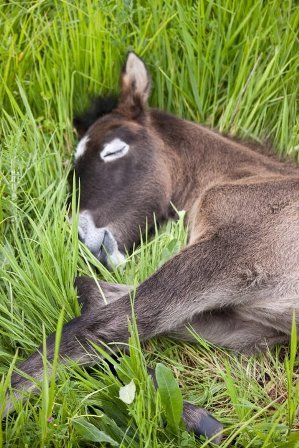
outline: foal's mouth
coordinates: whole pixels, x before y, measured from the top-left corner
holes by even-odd
[[[125,256],[119,251],[117,242],[112,233],[107,227],[103,227],[99,228],[95,226],[94,221],[89,211],[85,210],[79,214],[78,230],[79,238],[89,249],[100,262],[109,268],[112,269],[125,262]]]

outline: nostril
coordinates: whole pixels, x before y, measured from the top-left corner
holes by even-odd
[[[105,250],[106,248],[106,251],[109,244],[109,235],[106,229],[104,232],[103,240],[101,246],[101,248]]]
[[[118,245],[112,234],[108,229],[104,229],[104,234],[101,245],[100,250],[97,256],[98,260],[102,263],[109,268],[112,268],[121,264],[125,262],[125,257],[120,253],[118,249]]]
[[[125,259],[124,255],[118,250],[118,244],[110,230],[103,227],[100,228],[96,227],[92,217],[89,211],[85,210],[85,211],[80,212],[78,226],[78,237],[89,249],[100,262],[110,268],[118,265],[124,263]]]
[[[101,263],[107,265],[109,256],[113,253],[115,243],[113,238],[110,233],[107,229],[104,229],[104,233],[97,257]]]
[[[106,260],[107,256],[106,255],[105,242],[106,230],[104,230],[104,234],[98,250],[96,254],[95,252],[94,254],[96,257],[102,264],[106,264]]]
[[[105,229],[105,232],[103,240],[102,245],[107,254],[112,254],[115,249],[117,248],[117,244],[113,237],[109,231]]]

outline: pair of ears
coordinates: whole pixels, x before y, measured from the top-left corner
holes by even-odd
[[[74,118],[74,125],[80,138],[85,134],[87,130],[98,118],[115,110],[126,118],[131,119],[138,119],[142,114],[146,108],[151,89],[151,80],[147,69],[142,59],[137,56],[134,52],[129,52],[121,73],[121,89],[120,96],[112,95],[95,99],[90,108],[80,116]]]

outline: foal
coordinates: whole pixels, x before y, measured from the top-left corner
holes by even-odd
[[[153,214],[160,223],[173,217],[173,205],[179,210],[186,210],[189,239],[186,247],[137,288],[134,305],[140,339],[144,341],[156,335],[166,335],[185,340],[193,339],[187,328],[190,324],[196,331],[210,342],[235,351],[254,352],[289,339],[293,311],[299,309],[299,173],[298,168],[271,158],[253,148],[194,123],[177,118],[159,110],[148,108],[147,103],[150,92],[150,78],[143,61],[133,53],[129,53],[121,77],[121,91],[119,99],[95,104],[88,114],[76,120],[80,141],[75,152],[75,171],[80,180],[81,189],[79,227],[79,236],[99,260],[110,266],[125,262],[125,253],[139,240],[140,230],[144,231],[147,223],[153,226]],[[65,325],[62,332],[60,356],[89,363],[90,342],[126,341],[128,337],[128,319],[131,315],[130,289],[124,285],[111,285],[100,282],[109,303],[103,306],[97,287],[90,278],[78,278],[77,283],[80,299],[83,305],[82,315]],[[40,377],[43,369],[41,354],[37,352],[20,366],[21,370],[34,377]],[[12,380],[13,388],[28,388],[31,383],[15,373]],[[54,335],[47,339],[47,353],[50,360],[54,351]]]

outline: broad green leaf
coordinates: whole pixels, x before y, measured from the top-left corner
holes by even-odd
[[[183,405],[183,400],[181,392],[171,370],[161,363],[158,363],[155,370],[156,378],[158,386],[158,391],[160,395],[162,405],[164,409],[167,422],[168,426],[174,431],[177,432],[177,431],[182,419]]]
[[[131,404],[134,400],[136,391],[136,387],[134,382],[132,379],[131,382],[124,386],[120,388],[119,392],[119,396],[120,400],[127,404]]]
[[[95,426],[86,420],[82,418],[78,419],[76,419],[72,421],[74,427],[76,431],[85,441],[100,442],[104,442],[108,443],[113,446],[119,446],[119,444],[108,435],[105,432],[101,431]]]

